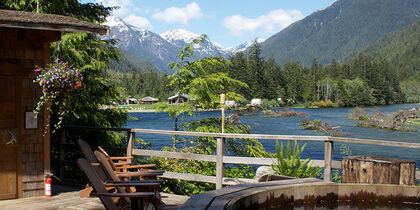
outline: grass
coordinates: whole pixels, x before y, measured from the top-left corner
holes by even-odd
[[[127,105],[118,105],[117,107],[121,109],[136,110],[154,110],[156,108],[156,104],[131,104]]]
[[[420,127],[420,119],[418,118],[414,119],[408,119],[406,123],[404,124],[411,126],[415,126]]]
[[[305,108],[305,105],[303,104],[294,104],[289,107],[291,108]]]

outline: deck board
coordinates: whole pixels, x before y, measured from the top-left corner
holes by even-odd
[[[71,192],[67,192],[56,195],[50,198],[42,197],[23,198],[19,199],[5,200],[0,201],[0,209],[5,210],[29,209],[34,210],[49,209],[53,209],[80,210],[78,209],[95,210],[104,209],[104,207],[100,201],[98,197],[83,198],[79,198],[79,191],[73,191]],[[161,193],[163,203],[169,205],[163,209],[175,209],[182,204],[190,197],[184,196],[165,193]]]

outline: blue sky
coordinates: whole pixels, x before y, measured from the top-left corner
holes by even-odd
[[[159,34],[169,30],[181,28],[199,34],[207,34],[211,40],[220,44],[224,47],[235,47],[247,41],[257,38],[263,38],[265,39],[278,32],[290,24],[307,16],[316,11],[327,7],[336,1],[334,0],[229,0],[198,0],[194,1],[188,0],[84,0],[81,2],[96,2],[101,3],[107,6],[119,6],[120,8],[114,14],[129,23],[138,27],[147,29]]]

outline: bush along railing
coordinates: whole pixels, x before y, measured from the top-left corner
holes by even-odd
[[[177,131],[145,129],[124,129],[127,134],[127,142],[126,155],[130,157],[136,156],[153,157],[188,160],[204,161],[216,163],[216,176],[210,176],[194,174],[178,173],[168,171],[163,174],[163,178],[212,183],[216,184],[216,189],[220,189],[225,185],[233,185],[243,181],[252,181],[248,179],[234,179],[224,177],[224,169],[226,164],[264,165],[270,166],[277,162],[277,158],[261,158],[251,157],[229,156],[225,154],[225,139],[239,139],[244,138],[264,140],[281,140],[304,141],[313,141],[324,142],[324,160],[309,160],[306,164],[312,167],[324,167],[323,179],[328,182],[332,181],[332,168],[341,168],[341,161],[333,161],[333,143],[336,142],[396,147],[420,149],[420,144],[394,141],[375,140],[325,136],[309,136],[287,135],[242,134],[214,133]],[[177,136],[204,137],[216,138],[217,142],[216,155],[194,154],[190,153],[180,152],[139,149],[135,148],[135,137],[137,133],[140,134],[153,134]],[[113,130],[116,128],[94,128],[90,127],[86,129],[108,130]],[[65,126],[66,130],[72,126]],[[417,179],[420,174],[416,172]],[[83,127],[76,127],[79,129],[83,129]]]

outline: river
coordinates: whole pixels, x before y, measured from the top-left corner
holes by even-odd
[[[351,108],[310,109],[303,108],[292,109],[296,111],[304,112],[309,116],[309,120],[319,119],[328,123],[332,126],[341,126],[341,130],[347,137],[405,142],[420,143],[420,132],[402,132],[379,129],[365,128],[353,126],[358,122],[345,118]],[[305,130],[301,129],[300,124],[303,118],[301,117],[271,118],[264,115],[261,112],[256,115],[246,116],[240,116],[240,120],[242,124],[251,125],[252,133],[257,134],[299,135],[325,135],[322,133],[317,133],[310,130]],[[352,152],[351,155],[371,155],[376,156],[415,160],[419,165],[420,161],[420,150],[415,149],[379,146],[356,144],[347,144]],[[130,113],[130,116],[136,118],[136,120],[128,120],[126,127],[134,128],[173,130],[174,125],[174,121],[170,120],[167,113]],[[136,137],[141,138],[148,142],[152,142],[152,149],[159,149],[165,146],[171,146],[172,142],[171,136],[166,135],[144,134],[137,133]],[[309,157],[313,159],[323,159],[323,142],[312,142],[298,141],[299,144],[307,143],[306,147],[302,155],[304,158]],[[414,104],[402,104],[396,105],[370,107],[365,108],[369,112],[376,110],[388,114],[403,109],[407,110],[417,106]],[[209,112],[199,112],[193,117],[186,115],[183,119],[184,122],[204,118],[221,116],[221,111],[211,111]],[[266,150],[271,152],[275,152],[275,140],[260,140]],[[334,143],[334,160],[340,160],[343,155],[340,152],[341,143]],[[228,111],[227,115],[232,112]]]

